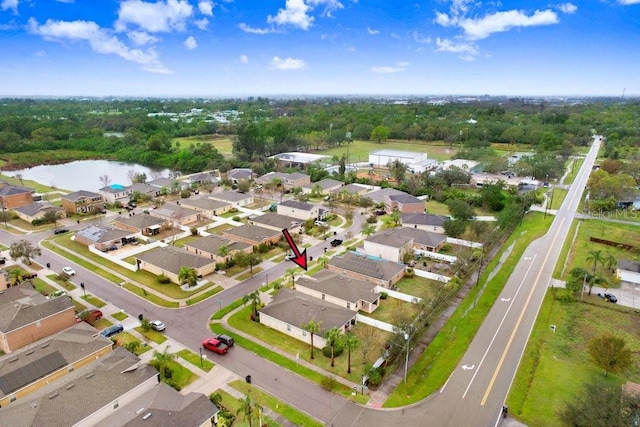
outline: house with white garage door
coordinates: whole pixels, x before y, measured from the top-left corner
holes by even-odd
[[[620,260],[618,262],[617,275],[621,281],[627,282],[635,284],[640,284],[640,261]]]

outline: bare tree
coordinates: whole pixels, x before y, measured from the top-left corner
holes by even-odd
[[[155,171],[155,170],[150,172],[150,177],[154,180],[158,179],[162,177],[162,173],[159,171]]]
[[[15,176],[15,178],[17,178],[20,182],[22,186],[23,184],[23,175],[21,173],[17,173]]]
[[[127,171],[127,177],[131,184],[135,183],[136,174],[135,170],[131,169]]]
[[[103,187],[105,187],[109,186],[111,182],[111,178],[106,174],[99,177],[99,180]]]

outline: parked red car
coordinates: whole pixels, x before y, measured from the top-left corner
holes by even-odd
[[[206,349],[222,355],[227,353],[229,347],[225,344],[218,340],[214,338],[205,339],[202,343],[202,346]]]

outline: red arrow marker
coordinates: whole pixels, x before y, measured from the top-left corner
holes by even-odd
[[[282,232],[287,242],[294,254],[295,258],[290,260],[305,270],[307,270],[307,258],[306,249],[304,249],[301,254],[292,238],[288,230],[289,229],[283,229]]]

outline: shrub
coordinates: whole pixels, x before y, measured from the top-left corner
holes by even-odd
[[[405,277],[410,278],[414,277],[415,273],[414,269],[412,268],[407,268],[405,273]]]
[[[70,278],[70,275],[64,272],[62,272],[57,275],[56,280],[63,282],[67,282]]]
[[[157,276],[157,281],[161,284],[167,284],[171,282],[169,278],[166,275],[162,274]]]
[[[265,253],[269,251],[270,249],[269,245],[263,242],[258,245],[258,252],[261,253]]]
[[[191,191],[187,190],[184,190],[180,191],[180,196],[182,199],[189,198],[191,194]]]
[[[234,221],[240,222],[238,221],[240,221],[240,217],[238,216],[233,216],[232,219]]]
[[[32,220],[32,222],[31,222],[33,226],[39,226],[43,224],[44,222],[44,220],[39,218]]]
[[[380,292],[380,299],[382,300],[386,300],[388,297],[388,293],[386,292]]]
[[[338,384],[334,377],[323,377],[320,384],[323,388],[327,390],[332,391],[336,388],[337,384]]]
[[[373,216],[371,216],[367,218],[366,222],[370,224],[376,224],[378,220],[377,217]]]
[[[334,357],[338,357],[343,353],[344,349],[342,343],[339,341],[337,341],[334,346]],[[331,358],[331,346],[327,344],[322,350],[323,355],[328,358]]]
[[[192,236],[197,236],[198,234],[198,229],[196,227],[192,227],[190,230]]]
[[[233,207],[231,208],[230,208],[228,212],[231,213],[236,213],[240,211],[237,208]]]

